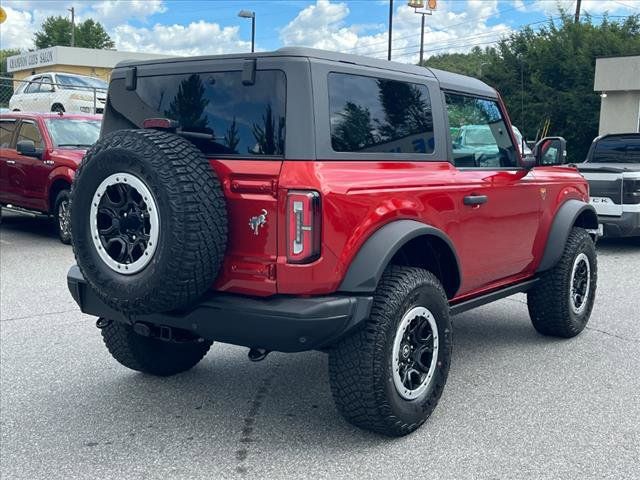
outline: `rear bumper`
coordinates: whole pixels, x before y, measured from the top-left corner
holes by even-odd
[[[620,217],[602,216],[598,216],[598,221],[603,224],[604,234],[605,237],[619,237],[640,236],[640,212],[624,212]]]
[[[132,324],[140,322],[157,326],[165,326],[189,331],[205,339],[249,347],[256,347],[285,352],[294,352],[319,349],[329,346],[360,325],[369,315],[372,302],[372,296],[347,296],[339,295],[307,298],[279,296],[262,299],[229,294],[212,294],[186,312],[143,315],[125,315],[112,309],[102,301],[88,285],[77,266],[73,266],[68,272],[67,279],[70,292],[84,313]]]

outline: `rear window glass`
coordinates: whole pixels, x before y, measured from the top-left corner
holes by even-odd
[[[189,137],[204,153],[225,155],[256,156],[280,156],[284,154],[285,142],[285,120],[286,82],[284,72],[274,70],[256,71],[255,84],[249,85],[242,84],[242,72],[238,71],[149,77],[138,77],[136,92],[145,105],[155,111],[157,116],[176,120],[183,131],[202,134],[198,137]]]
[[[15,128],[15,121],[11,120],[4,120],[0,122],[0,148],[6,148],[10,147],[11,141]]]
[[[434,152],[434,140],[431,104],[427,86],[380,78],[338,73],[330,73],[328,78],[329,94],[331,140],[333,150],[340,152],[356,152],[413,153],[428,154]]]
[[[593,154],[590,163],[640,163],[640,137],[605,137],[597,142],[594,148]]]

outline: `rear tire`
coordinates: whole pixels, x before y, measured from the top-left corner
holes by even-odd
[[[54,219],[57,233],[59,238],[62,243],[67,244],[71,244],[70,207],[70,191],[65,189],[59,192],[54,203]]]
[[[423,424],[435,408],[442,393],[447,379],[452,353],[452,332],[446,295],[438,279],[430,272],[419,268],[390,266],[384,274],[376,291],[371,314],[364,327],[343,340],[329,352],[329,373],[332,392],[337,408],[347,421],[361,428],[390,436],[403,436],[415,430]]]
[[[51,112],[60,113],[64,113],[65,111],[65,109],[63,105],[59,104],[53,104],[51,108]]]
[[[583,331],[587,324],[593,308],[597,284],[597,260],[594,242],[585,229],[574,227],[569,234],[561,259],[552,269],[544,273],[538,283],[528,293],[528,308],[533,327],[543,335],[567,338],[574,337]]]
[[[120,130],[102,137],[86,154],[76,174],[71,193],[71,230],[77,263],[84,277],[103,302],[120,312],[135,314],[163,312],[188,307],[210,289],[221,267],[227,243],[227,219],[226,204],[221,185],[209,162],[192,143],[174,134],[149,130]]]
[[[157,376],[168,376],[180,373],[188,370],[195,366],[206,354],[212,344],[211,340],[199,342],[195,341],[177,343],[165,341],[150,337],[145,337],[135,333],[132,326],[121,322],[113,321],[101,329],[104,343],[111,354],[119,363],[130,369]]]

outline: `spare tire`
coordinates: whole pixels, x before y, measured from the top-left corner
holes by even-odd
[[[150,130],[120,130],[104,136],[87,152],[76,174],[71,193],[71,218],[73,247],[77,263],[87,282],[102,300],[117,311],[133,314],[163,312],[187,307],[209,289],[219,273],[227,244],[227,217],[225,199],[217,176],[202,153],[189,141],[172,133]]]

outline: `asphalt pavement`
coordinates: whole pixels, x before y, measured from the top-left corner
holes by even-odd
[[[415,478],[456,479],[640,479],[640,241],[601,241],[598,247],[599,276],[596,306],[586,332],[571,340],[548,339],[537,334],[530,325],[523,294],[454,317],[454,358],[445,392],[432,417],[415,434],[392,440],[359,430],[344,422],[334,408],[327,377],[327,356],[321,353],[271,354],[261,363],[248,362],[247,349],[215,343],[206,358],[189,372],[163,380],[127,370],[110,357],[95,326],[95,319],[80,313],[67,290],[64,275],[73,262],[72,249],[58,242],[46,220],[4,214],[0,231],[0,477],[4,479],[268,479]]]

